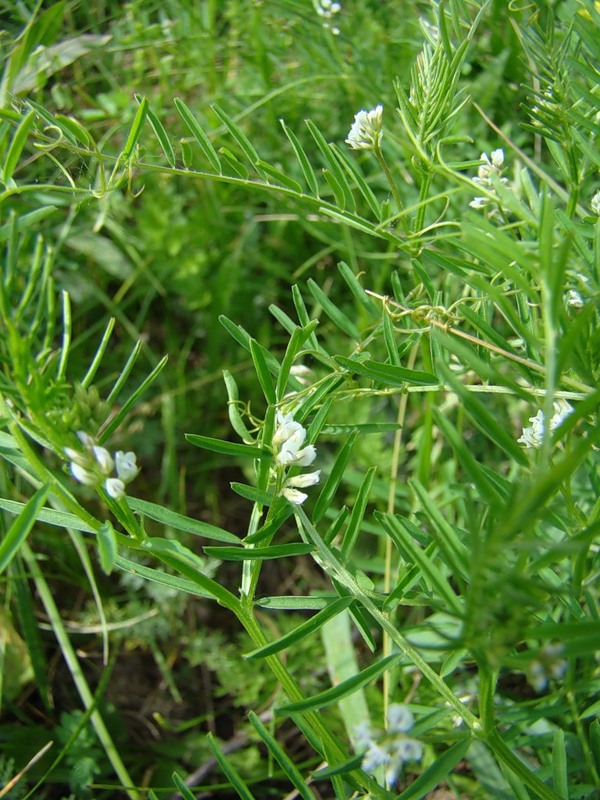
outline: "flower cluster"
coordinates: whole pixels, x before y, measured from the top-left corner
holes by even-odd
[[[504,162],[504,150],[500,148],[492,151],[490,158],[485,152],[480,155],[481,163],[478,170],[478,176],[473,178],[473,182],[487,191],[489,195],[476,197],[469,203],[470,207],[478,209],[483,208],[493,202],[493,197],[497,197],[494,185],[494,181],[499,180],[502,184],[507,185],[509,180],[501,177],[502,170]]]
[[[139,471],[136,462],[136,455],[132,452],[117,451],[114,455],[114,459],[106,448],[97,445],[91,436],[81,430],[77,435],[84,448],[85,453],[68,447],[64,448],[65,455],[71,460],[70,471],[77,481],[85,485],[94,486],[102,485],[109,496],[117,500],[125,496],[125,485],[135,478]]]
[[[307,433],[301,424],[295,421],[292,412],[285,414],[277,410],[277,425],[272,442],[275,453],[276,463],[279,468],[287,468],[293,466],[310,466],[316,458],[316,448],[312,445],[304,445]],[[296,505],[300,505],[307,499],[307,495],[298,490],[317,484],[320,476],[320,470],[287,478],[280,493],[290,502]]]
[[[380,767],[385,767],[385,780],[388,785],[394,785],[405,763],[411,761],[421,761],[423,753],[423,744],[419,741],[406,735],[413,728],[414,718],[407,706],[400,704],[391,704],[387,713],[388,728],[386,732],[374,731],[367,722],[363,723],[355,728],[356,750],[365,750],[362,762],[362,767],[365,772],[372,774]]]
[[[517,441],[529,449],[538,449],[542,446],[544,438],[545,422],[545,416],[543,411],[540,409],[534,417],[528,418],[532,425],[524,428],[521,436]],[[559,400],[554,403],[554,415],[550,418],[549,429],[551,434],[574,410],[566,400]]]
[[[323,27],[330,30],[332,34],[339,35],[340,31],[339,28],[331,24],[332,19],[341,11],[341,4],[338,2],[332,2],[332,0],[316,0],[316,11],[319,17],[320,17],[324,20]]]
[[[356,114],[347,139],[345,140],[351,149],[358,149],[373,150],[381,146],[382,136],[382,122],[383,106],[380,104],[370,111],[361,110]]]

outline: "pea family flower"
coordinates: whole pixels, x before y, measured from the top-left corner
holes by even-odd
[[[275,451],[275,459],[278,469],[285,469],[292,466],[310,466],[316,458],[316,448],[312,445],[304,446],[307,433],[301,424],[294,420],[292,412],[285,414],[277,410],[277,426],[272,440],[272,444]],[[288,501],[296,505],[301,505],[307,498],[307,494],[299,490],[319,483],[320,471],[316,471],[293,476],[284,480],[281,493]]]
[[[546,643],[540,650],[537,658],[531,661],[527,668],[527,677],[528,681],[532,687],[538,694],[543,692],[546,688],[550,679],[559,680],[564,676],[568,666],[567,661],[561,657],[564,652],[564,646],[561,644]]]
[[[486,152],[481,153],[480,160],[481,162],[478,169],[478,175],[472,179],[475,184],[485,189],[488,193],[488,195],[476,197],[469,203],[470,207],[478,209],[488,206],[494,200],[489,195],[497,197],[493,181],[498,180],[504,185],[508,185],[508,179],[501,177],[504,163],[504,152],[501,147],[491,152],[489,157]]]
[[[516,442],[524,445],[527,449],[539,449],[543,443],[545,427],[545,416],[543,410],[539,410],[534,417],[528,418],[532,425],[524,428],[521,436]],[[559,400],[554,403],[554,415],[550,418],[549,431],[552,432],[573,412],[573,408],[564,400]]]
[[[382,122],[383,106],[380,104],[370,111],[361,110],[356,114],[347,139],[345,140],[351,149],[357,149],[372,150],[380,147],[382,139]]]
[[[64,453],[70,460],[70,472],[77,481],[85,485],[94,486],[102,485],[109,496],[115,499],[121,499],[125,494],[125,485],[135,478],[139,471],[136,461],[135,453],[118,451],[114,454],[114,458],[106,448],[96,445],[93,439],[86,433],[81,431],[76,434],[84,448],[84,452],[68,447],[64,448]],[[112,473],[116,470],[116,478]]]
[[[373,774],[379,767],[384,767],[386,784],[392,785],[396,782],[404,764],[408,762],[421,760],[423,753],[423,743],[407,735],[414,725],[414,717],[408,707],[402,704],[391,704],[387,713],[388,728],[385,732],[372,729],[368,723],[362,723],[355,728],[355,740],[357,749],[365,751],[363,756],[362,767],[367,773]]]

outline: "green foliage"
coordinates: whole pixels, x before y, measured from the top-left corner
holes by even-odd
[[[214,765],[240,797],[283,794],[419,798],[439,788],[470,797],[578,798],[599,792],[598,633],[599,259],[600,247],[597,108],[600,14],[593,2],[508,6],[497,1],[431,3],[419,18],[412,3],[335,5],[292,0],[183,3],[9,8],[0,89],[0,242],[4,255],[0,287],[0,569],[3,579],[2,695],[9,728],[41,733],[26,692],[34,692],[57,741],[48,755],[18,736],[0,770],[5,782],[26,769],[14,791],[41,792],[53,781],[79,796],[155,798],[168,782],[192,797],[182,774],[197,769],[209,792],[219,792]],[[131,714],[126,703],[149,672],[162,688]],[[152,746],[135,747],[130,717],[142,720]],[[119,691],[119,667],[128,657],[143,662]],[[60,680],[48,668],[60,655],[67,666]]]

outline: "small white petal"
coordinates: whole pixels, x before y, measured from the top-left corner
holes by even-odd
[[[93,473],[73,461],[70,465],[71,472],[76,479],[78,481],[83,484],[92,486],[98,484],[98,477]]]
[[[90,435],[83,431],[78,431],[77,436],[81,442],[86,449],[91,450],[95,444],[94,439]]]
[[[296,456],[294,463],[300,466],[309,466],[313,463],[316,458],[316,449],[313,445],[309,445],[301,450],[297,451]]]
[[[296,489],[284,487],[282,490],[282,495],[291,503],[295,505],[301,505],[307,499],[308,495]]]
[[[136,456],[134,452],[130,451],[129,452],[117,451],[115,455],[116,467],[117,474],[120,480],[126,483],[135,478],[139,471],[139,469],[136,463]]]
[[[65,447],[63,450],[64,454],[72,461],[79,464],[83,465],[89,462],[89,456],[69,447]]]
[[[108,495],[114,499],[118,500],[125,496],[125,485],[121,479],[115,478],[110,478],[105,481],[105,488]]]
[[[100,467],[101,472],[105,475],[109,475],[114,469],[114,462],[109,452],[103,447],[94,445],[92,448],[95,458]]]
[[[285,484],[286,487],[304,488],[315,485],[319,482],[320,474],[320,470],[310,473],[306,473],[295,476],[288,479]]]
[[[504,162],[504,152],[502,148],[499,148],[491,152],[491,162],[495,168],[499,170],[502,166]]]

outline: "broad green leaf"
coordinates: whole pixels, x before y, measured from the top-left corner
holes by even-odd
[[[209,599],[213,599],[213,594],[199,587],[197,583],[141,564],[119,555],[115,557],[115,566],[127,573],[138,575],[145,580],[146,580],[175,589],[180,592]]]
[[[286,704],[276,709],[278,715],[287,715],[320,709],[352,694],[398,664],[404,656],[396,654],[384,658],[376,662],[356,675],[341,683],[310,698],[300,701]]]
[[[201,126],[189,109],[181,99],[175,97],[174,102],[175,106],[182,119],[192,134],[209,163],[217,174],[222,174],[222,169],[220,160],[215,149]]]
[[[102,570],[106,575],[110,575],[113,570],[117,553],[117,541],[114,529],[110,521],[106,521],[100,527],[97,532],[99,553],[100,557],[100,563]]]
[[[296,789],[299,795],[305,800],[316,800],[315,796],[307,785],[301,774],[288,756],[282,749],[276,740],[262,723],[254,712],[250,712],[249,717],[250,722],[257,732],[270,753],[279,764],[282,769]]]
[[[281,651],[301,641],[318,630],[327,622],[339,614],[351,604],[353,600],[351,597],[346,597],[335,600],[314,616],[294,629],[294,630],[271,643],[255,650],[245,655],[246,659],[263,658]]]
[[[198,447],[214,452],[226,455],[244,457],[263,459],[270,459],[273,457],[271,452],[266,449],[243,444],[235,443],[195,434],[185,434],[186,440]]]
[[[229,166],[233,174],[233,177],[237,176],[244,181],[248,181],[251,172],[248,169],[228,148],[221,146],[218,152],[224,163]]]
[[[450,774],[452,770],[466,754],[470,744],[470,739],[466,737],[464,739],[456,743],[441,755],[436,757],[432,765],[424,772],[405,790],[397,796],[397,800],[422,800],[430,791],[434,789]]]
[[[93,141],[91,134],[77,120],[72,117],[68,117],[61,114],[56,114],[55,117],[56,122],[64,132],[69,132],[73,138],[85,147],[90,147]]]
[[[151,502],[128,496],[126,500],[130,508],[168,527],[206,538],[224,542],[235,543],[239,542],[238,537],[223,529],[208,523],[188,517]]]
[[[313,320],[310,324],[304,327],[295,326],[292,333],[282,361],[280,371],[277,379],[276,396],[280,402],[285,395],[288,385],[290,375],[290,371],[294,363],[297,353],[314,331],[318,325],[318,321]]]
[[[25,541],[38,517],[39,512],[43,505],[50,490],[50,485],[46,484],[39,489],[24,506],[19,515],[8,530],[0,543],[0,574],[4,572]]]
[[[205,546],[202,550],[210,557],[225,561],[261,561],[265,560],[305,555],[312,552],[314,549],[313,545],[302,543],[285,544],[251,548],[235,547]]]

